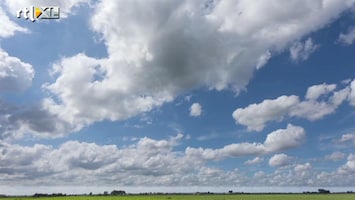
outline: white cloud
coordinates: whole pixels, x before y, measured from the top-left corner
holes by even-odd
[[[36,145],[32,147],[25,147],[17,145],[12,145],[4,143],[0,144],[2,147],[0,153],[0,173],[4,173],[3,169],[7,175],[0,178],[0,183],[9,182],[16,182],[20,184],[32,183],[31,185],[54,183],[59,184],[71,183],[72,184],[88,184],[88,185],[105,183],[110,185],[119,183],[126,185],[166,185],[173,184],[177,176],[189,173],[192,169],[197,168],[202,165],[171,150],[176,145],[176,141],[181,139],[182,135],[178,135],[168,140],[155,140],[148,138],[142,138],[134,144],[127,147],[119,148],[114,145],[98,145],[93,143],[89,143],[74,141],[68,141],[56,148],[50,146],[40,145]]]
[[[270,51],[267,51],[267,52],[263,54],[259,57],[257,62],[256,69],[260,69],[261,68],[265,65],[266,65],[268,61],[271,57],[271,55]]]
[[[185,186],[220,185],[224,186],[236,184],[246,186],[317,186],[321,185],[334,186],[348,186],[354,184],[354,155],[350,154],[347,161],[335,171],[322,172],[312,168],[311,163],[297,164],[291,164],[292,158],[285,154],[277,154],[271,157],[269,161],[270,166],[278,167],[273,171],[268,172],[260,171],[250,175],[237,169],[226,170],[215,167],[208,167],[208,163],[187,153],[187,149],[183,152],[174,150],[183,136],[179,134],[169,139],[157,140],[149,138],[141,138],[129,146],[119,147],[115,145],[100,145],[92,143],[73,141],[67,141],[57,147],[37,144],[32,146],[24,146],[0,142],[0,184],[5,185],[35,186],[70,185],[115,187],[120,186]],[[255,162],[261,160],[256,158]]]
[[[11,20],[10,19],[6,14],[6,13],[0,4],[0,17],[1,25],[0,34],[0,38],[9,37],[14,35],[16,31],[17,32],[28,32],[28,30],[24,28],[21,27]]]
[[[8,53],[0,49],[0,92],[3,91],[22,91],[26,89],[31,86],[35,73],[33,68],[30,64],[22,62],[21,60],[15,57],[9,56]]]
[[[344,174],[350,174],[348,173],[352,174],[353,177],[355,173],[355,156],[354,154],[350,154],[347,159],[347,162],[342,166],[338,169],[339,173]]]
[[[189,156],[196,158],[194,159],[213,160],[219,160],[224,159],[228,157],[237,157],[251,155],[259,155],[273,153],[297,147],[301,145],[305,137],[305,132],[302,127],[296,126],[289,124],[286,129],[280,129],[272,132],[268,135],[263,143],[236,143],[227,145],[221,148],[215,149],[210,149],[196,148],[188,147],[185,152]]]
[[[325,156],[325,160],[337,161],[341,160],[345,158],[345,154],[341,152],[337,152],[339,151],[335,152],[332,152],[334,153]]]
[[[309,163],[304,163],[306,164],[298,164],[294,167],[294,171],[298,173],[302,173],[311,169],[312,167],[313,166]]]
[[[273,167],[280,167],[285,166],[290,164],[292,160],[292,157],[289,156],[285,154],[275,154],[275,155],[271,157],[269,161],[269,165]]]
[[[350,92],[350,86],[347,85],[345,88],[336,90],[336,84],[322,84],[309,87],[306,94],[305,100],[301,101],[299,97],[294,95],[288,96],[281,96],[275,99],[267,99],[258,104],[251,104],[244,108],[239,108],[234,111],[232,115],[237,124],[245,125],[249,131],[259,131],[263,130],[267,122],[274,121],[281,121],[286,117],[293,117],[304,118],[312,121],[320,119],[327,115],[334,113],[339,106],[345,101],[347,100]]]
[[[251,104],[245,108],[240,108],[236,109],[233,113],[233,118],[240,124],[248,126],[248,130],[254,130],[259,131],[263,130],[267,121],[281,121],[283,118],[286,112],[288,112],[292,107],[296,106],[299,102],[299,97],[292,95],[294,96],[281,96],[276,99],[272,100],[265,100],[259,104]]]
[[[355,147],[355,134],[354,134],[348,133],[350,134],[346,134],[342,135],[341,139],[338,141],[341,143],[352,143]]]
[[[332,92],[336,89],[336,84],[328,84],[322,83],[324,84],[316,85],[312,86],[307,89],[307,92],[305,98],[309,100],[316,100],[322,96],[322,95],[326,95]]]
[[[293,148],[297,147],[301,145],[305,137],[305,130],[301,127],[288,124],[287,128],[285,129],[280,129],[272,132],[267,136],[265,141],[264,144],[268,152],[275,152],[280,151],[286,149]]]
[[[309,38],[303,43],[302,43],[298,41],[294,43],[293,44],[290,48],[290,55],[292,60],[297,61],[304,61],[308,59],[310,55],[316,51],[318,49],[319,45],[313,44],[313,42],[311,38]]]
[[[218,90],[231,89],[237,93],[245,89],[256,68],[267,62],[270,54],[275,51],[279,52],[288,48],[290,43],[309,33],[317,30],[336,18],[340,13],[352,6],[352,2],[346,1],[307,1],[301,2],[281,1],[269,2],[231,1],[223,0],[206,5],[205,1],[176,1],[172,2],[160,1],[148,2],[140,0],[139,5],[135,2],[102,0],[97,4],[91,20],[91,28],[101,35],[107,47],[108,57],[103,59],[91,58],[81,54],[68,58],[64,58],[53,67],[59,69],[55,81],[47,84],[47,89],[54,95],[45,101],[45,108],[71,124],[75,125],[77,130],[89,124],[106,119],[115,121],[126,119],[151,110],[173,100],[177,96],[194,88],[205,87]]]
[[[346,33],[342,33],[339,35],[338,40],[339,42],[345,45],[351,45],[355,40],[355,27],[353,27]]]
[[[264,161],[265,160],[261,157],[255,157],[255,158],[251,160],[247,160],[244,164],[249,165],[253,165],[258,164]]]
[[[190,109],[190,116],[197,117],[201,115],[202,113],[202,106],[198,103],[193,103],[190,108],[189,111]]]

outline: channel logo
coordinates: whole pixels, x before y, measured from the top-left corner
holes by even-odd
[[[50,7],[48,6],[44,7],[40,7],[32,6],[29,8],[25,8],[17,11],[17,18],[25,17],[23,18],[27,20],[29,19],[33,22],[40,19],[59,19],[60,17],[60,8],[58,7]]]

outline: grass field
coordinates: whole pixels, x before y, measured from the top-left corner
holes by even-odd
[[[306,194],[294,194],[290,195],[286,194],[278,195],[160,195],[138,196],[131,195],[129,196],[77,196],[55,197],[42,197],[38,198],[30,197],[14,197],[0,198],[0,200],[39,200],[37,199],[44,200],[355,200],[355,194],[329,194],[325,195],[315,194],[310,195]]]

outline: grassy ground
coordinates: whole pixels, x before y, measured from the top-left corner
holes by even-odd
[[[55,197],[42,197],[38,198],[28,197],[19,198],[21,197],[16,197],[0,198],[0,200],[61,200],[355,200],[355,194],[332,194],[324,195],[314,194],[310,195],[296,194],[289,195],[285,194],[286,195],[160,195],[138,196],[77,196]]]

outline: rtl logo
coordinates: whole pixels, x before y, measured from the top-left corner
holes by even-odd
[[[21,18],[23,16],[26,20],[30,19],[33,23],[34,22],[39,19],[59,19],[60,17],[60,8],[58,7],[50,7],[48,6],[44,7],[40,7],[32,6],[29,8],[25,8],[17,11],[17,18]]]

